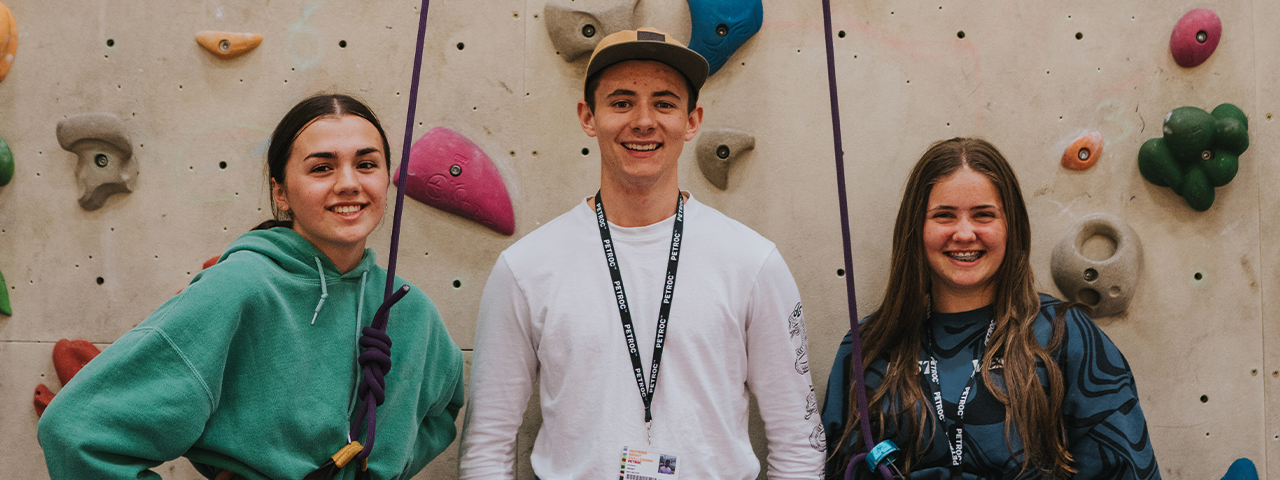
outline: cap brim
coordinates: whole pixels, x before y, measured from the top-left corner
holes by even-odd
[[[628,60],[651,60],[661,62],[671,66],[681,72],[692,84],[695,89],[701,90],[709,73],[709,64],[702,56],[690,49],[664,42],[638,41],[623,42],[609,46],[597,52],[591,60],[586,73],[588,78],[611,65]]]

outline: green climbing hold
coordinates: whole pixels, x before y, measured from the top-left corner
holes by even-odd
[[[1139,171],[1145,179],[1155,185],[1170,188],[1185,199],[1189,206],[1198,211],[1204,211],[1212,206],[1214,199],[1214,188],[1224,186],[1232,180],[1238,171],[1239,157],[1249,146],[1247,117],[1237,106],[1223,103],[1210,113],[1195,107],[1180,107],[1172,111],[1164,118],[1163,137],[1150,139],[1143,144],[1138,155]]]
[[[14,161],[12,152],[10,148],[4,140],[0,138],[0,186],[5,186],[12,180],[14,173]]]
[[[0,314],[8,316],[12,316],[12,311],[8,294],[8,289],[2,273],[0,273]]]

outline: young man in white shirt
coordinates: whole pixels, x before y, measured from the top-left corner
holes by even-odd
[[[534,473],[544,480],[616,478],[621,474],[658,479],[756,479],[760,469],[748,437],[748,391],[756,395],[768,442],[768,476],[774,480],[821,478],[825,446],[807,361],[807,338],[797,286],[772,242],[678,189],[677,163],[685,143],[695,138],[704,114],[695,98],[708,73],[707,60],[660,31],[644,28],[616,33],[602,39],[588,64],[584,97],[576,106],[584,133],[599,140],[601,175],[600,192],[515,243],[500,256],[488,280],[481,304],[460,456],[461,479],[513,479],[516,434],[535,379],[539,381],[543,422],[530,456]]]

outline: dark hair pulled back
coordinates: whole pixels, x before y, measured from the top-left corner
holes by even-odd
[[[338,117],[344,115],[353,115],[361,118],[372,124],[381,136],[384,152],[388,161],[388,176],[390,171],[390,155],[389,144],[386,134],[376,116],[368,106],[353,97],[342,94],[316,94],[299,102],[282,118],[273,131],[267,152],[268,188],[272,181],[284,187],[286,167],[291,154],[294,141],[304,129],[317,119],[324,117]],[[292,217],[289,212],[280,210],[273,197],[269,194],[273,218],[257,226],[254,230],[276,227],[292,228]]]

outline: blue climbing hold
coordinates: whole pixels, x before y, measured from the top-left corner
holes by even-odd
[[[733,53],[761,28],[763,19],[763,8],[761,0],[688,0],[692,24],[692,31],[689,47],[703,56],[710,65],[710,75],[714,74],[726,63]]]
[[[1256,468],[1252,461],[1246,458],[1240,458],[1231,464],[1225,476],[1220,480],[1259,480]]]

